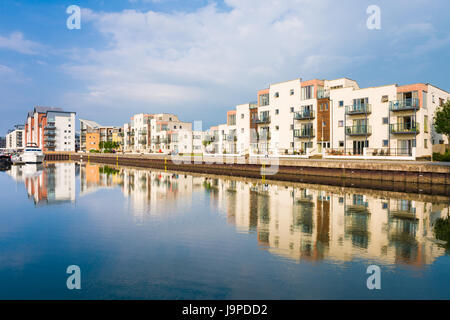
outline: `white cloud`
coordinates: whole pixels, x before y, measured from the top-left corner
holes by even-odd
[[[64,66],[64,71],[87,84],[83,92],[72,92],[68,96],[81,98],[79,103],[88,107],[123,108],[126,103],[131,110],[146,107],[150,113],[163,110],[179,112],[188,108],[192,110],[203,110],[211,106],[225,106],[232,107],[247,100],[256,100],[256,90],[266,87],[269,83],[301,77],[305,79],[337,73],[341,76],[352,76],[344,72],[350,67],[369,63],[380,55],[389,53],[389,45],[400,50],[401,38],[418,33],[430,39],[435,31],[429,21],[401,27],[391,22],[394,32],[385,27],[378,33],[366,30],[366,5],[345,2],[302,0],[226,0],[229,10],[220,10],[212,3],[193,12],[162,12],[126,10],[119,12],[95,12],[85,8],[82,13],[83,20],[91,23],[108,43],[104,48],[78,50],[76,59]],[[391,8],[391,15],[397,19],[395,8]],[[385,17],[381,26],[390,26]]]
[[[38,53],[42,46],[38,43],[25,39],[23,33],[17,31],[12,33],[8,36],[0,36],[0,49],[7,49],[15,51],[24,54],[29,54],[33,55]]]
[[[0,83],[23,83],[29,81],[30,81],[30,79],[25,77],[15,70],[7,66],[3,65],[0,64]]]

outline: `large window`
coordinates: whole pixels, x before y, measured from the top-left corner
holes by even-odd
[[[269,105],[269,94],[262,94],[259,96],[260,102],[260,106],[265,106]]]
[[[302,100],[312,99],[313,97],[313,92],[314,86],[310,85],[312,86],[306,86],[301,88],[302,90],[302,95],[301,93]]]

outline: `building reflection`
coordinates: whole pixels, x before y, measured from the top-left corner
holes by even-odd
[[[369,259],[379,263],[416,265],[420,266],[432,263],[435,258],[444,254],[445,250],[434,241],[433,224],[438,218],[449,214],[447,197],[417,195],[326,186],[282,183],[262,184],[254,180],[172,173],[135,168],[118,168],[115,172],[98,165],[85,165],[85,169],[81,169],[82,187],[97,188],[116,185],[120,185],[124,194],[129,200],[130,210],[135,216],[136,222],[142,222],[156,213],[169,212],[183,212],[183,206],[191,202],[195,191],[206,193],[211,205],[217,208],[224,216],[228,222],[236,227],[237,232],[248,232],[256,234],[259,246],[274,254],[296,261],[307,260],[311,261],[332,260],[343,262],[355,259]]]
[[[14,180],[24,183],[28,193],[28,197],[33,200],[36,205],[47,205],[65,202],[74,202],[76,197],[75,180],[78,166],[74,163],[66,162],[57,162],[59,163],[34,164],[27,164],[19,166],[12,166],[8,173]]]
[[[295,183],[279,183],[263,184],[259,180],[158,171],[147,169],[121,167],[93,164],[55,163],[42,166],[13,166],[9,173],[15,180],[25,182],[29,197],[37,203],[48,204],[75,200],[75,178],[79,169],[81,196],[106,188],[119,188],[126,199],[127,211],[131,213],[138,224],[157,215],[183,214],[196,197],[207,201],[223,215],[227,222],[235,227],[237,232],[254,233],[260,247],[276,255],[295,261],[316,261],[329,260],[344,262],[359,259],[370,260],[376,263],[421,266],[432,263],[437,257],[445,254],[445,249],[434,239],[433,228],[436,219],[449,216],[449,197],[424,195]]]

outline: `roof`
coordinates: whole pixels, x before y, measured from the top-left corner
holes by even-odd
[[[63,111],[63,109],[58,107],[50,107],[40,106],[36,106],[34,109],[34,113],[45,113],[49,111]]]
[[[79,121],[84,123],[88,126],[92,128],[98,128],[102,127],[101,125],[96,122],[95,121],[82,119],[80,117]]]

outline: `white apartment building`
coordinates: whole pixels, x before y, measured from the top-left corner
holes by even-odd
[[[449,93],[429,84],[416,84],[400,86],[395,84],[376,87],[360,88],[356,81],[345,78],[333,80],[322,80],[316,79],[305,81],[298,79],[272,84],[266,89],[257,92],[257,105],[249,104],[238,105],[235,110],[227,112],[227,123],[210,129],[210,133],[215,131],[216,137],[212,148],[217,153],[287,155],[320,156],[334,158],[350,157],[371,159],[397,156],[406,159],[431,158],[434,144],[449,144],[445,136],[437,134],[432,124],[434,115],[438,107],[450,99]]]
[[[10,150],[14,150],[23,149],[25,146],[25,126],[23,125],[16,125],[15,124],[14,129],[8,131],[7,135],[6,136],[6,149]]]
[[[190,153],[192,149],[192,123],[180,121],[176,115],[165,113],[155,114],[151,120],[151,152],[160,153]]]
[[[34,144],[46,151],[75,151],[75,112],[68,112],[64,111],[60,108],[44,107],[35,107],[33,111],[29,112],[27,118],[25,126],[25,145],[30,144]]]

